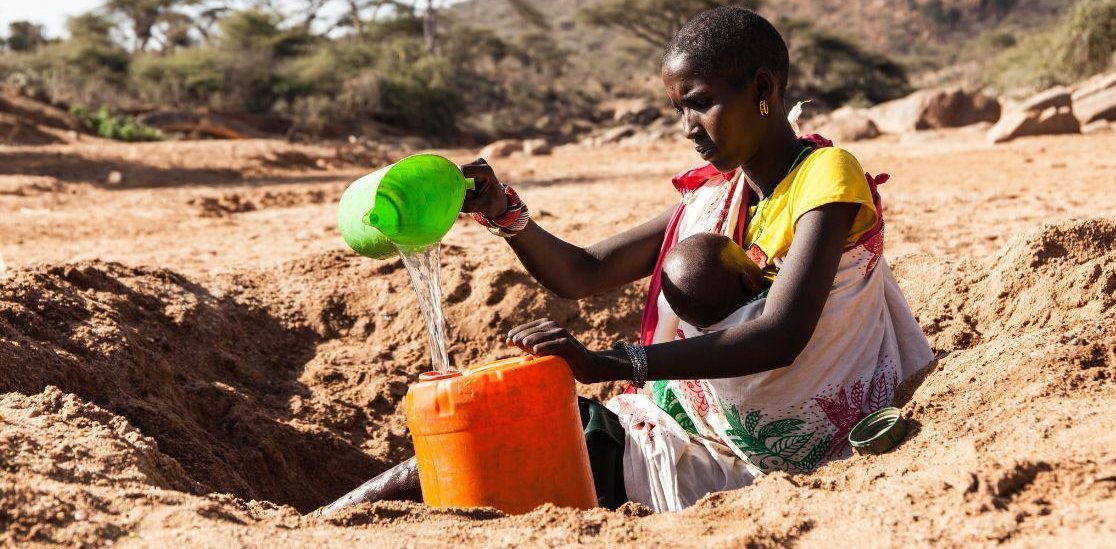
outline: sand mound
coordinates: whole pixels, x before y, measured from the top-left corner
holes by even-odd
[[[322,504],[410,453],[400,403],[408,385],[428,364],[422,321],[400,261],[373,262],[340,251],[314,255],[269,269],[237,271],[209,279],[191,279],[167,270],[88,262],[17,270],[0,282],[0,363],[14,365],[0,371],[0,410],[6,428],[0,431],[0,524],[8,541],[94,542],[143,532],[145,543],[233,543],[246,538],[308,544],[327,539],[388,544],[630,543],[663,538],[682,545],[730,544],[747,545],[820,544],[872,535],[873,544],[1030,542],[1068,537],[1082,545],[1099,544],[1116,534],[1116,419],[1109,410],[1116,395],[1116,321],[1112,320],[1116,224],[1100,219],[1053,225],[1013,241],[992,261],[945,264],[920,256],[905,257],[895,270],[941,358],[925,375],[904,385],[901,404],[914,425],[910,438],[892,453],[834,463],[806,476],[769,475],[748,489],[712,495],[687,512],[646,517],[646,510],[632,506],[617,513],[544,508],[513,518],[488,510],[437,510],[397,502],[362,506],[314,523],[296,514]],[[445,245],[442,270],[452,356],[459,365],[511,355],[497,335],[515,322],[544,315],[563,322],[597,348],[635,337],[643,291],[634,284],[581,303],[553,297],[511,264]]]
[[[0,371],[0,391],[34,394],[51,384],[128,418],[143,433],[156,439],[161,450],[178,461],[202,490],[230,493],[246,498],[271,500],[309,509],[376,470],[375,462],[338,434],[292,421],[290,400],[309,391],[298,380],[300,369],[313,354],[318,337],[310,330],[288,327],[266,312],[214,293],[168,270],[128,268],[117,264],[82,263],[13,273],[0,290],[0,362],[19,366]]]
[[[424,325],[406,274],[399,261],[374,262],[337,252],[288,263],[272,271],[240,271],[212,281],[193,281],[171,271],[91,262],[13,272],[0,289],[0,362],[20,365],[0,372],[0,392],[35,394],[51,384],[127,418],[181,464],[201,492],[221,492],[293,505],[306,512],[407,456],[410,450],[400,403],[408,385],[429,364]],[[570,321],[572,327],[585,331],[612,324],[597,336],[606,340],[634,331],[631,323],[606,312],[580,314],[591,305],[553,298],[535,300],[539,290],[526,276],[480,266],[456,248],[445,250],[449,316],[466,320],[452,332],[451,352],[459,363],[473,363],[513,354],[492,341],[492,329],[508,329],[513,322],[499,311],[524,311]],[[498,282],[473,291],[473,278]],[[491,316],[482,322],[478,310],[487,308]]]
[[[986,264],[970,261],[942,263],[923,255],[897,269],[897,278],[903,280],[907,296],[936,348],[940,350],[967,348],[983,341],[1111,317],[1116,301],[1116,222],[1103,218],[1046,226],[1032,234],[1010,241],[993,261]]]

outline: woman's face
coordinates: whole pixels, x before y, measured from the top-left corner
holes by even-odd
[[[740,86],[732,86],[724,79],[711,79],[698,75],[686,58],[681,55],[673,55],[663,62],[662,77],[669,98],[675,108],[681,114],[685,136],[693,142],[698,153],[721,172],[729,172],[743,165],[756,153],[766,121],[760,113],[754,85],[750,81]]]

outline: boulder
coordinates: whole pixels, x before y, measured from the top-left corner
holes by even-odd
[[[1081,134],[1087,134],[1106,133],[1112,131],[1111,123],[1107,120],[1096,120],[1081,127]]]
[[[661,111],[656,107],[652,106],[646,106],[623,112],[618,112],[615,120],[622,124],[632,124],[642,126],[646,126],[659,119],[662,115]]]
[[[1078,86],[1072,93],[1073,110],[1075,115],[1081,124],[1085,125],[1098,120],[1116,121],[1116,71],[1091,79]]]
[[[874,138],[880,135],[878,127],[869,116],[866,110],[847,107],[842,107],[825,116],[819,117],[808,124],[809,133],[818,133],[836,142],[848,142]]]
[[[23,95],[19,88],[7,85],[0,85],[0,112],[8,113],[23,121],[23,125],[33,125],[64,130],[85,131],[85,127],[79,118],[67,111]]]
[[[636,97],[623,97],[611,99],[600,104],[594,118],[597,123],[608,123],[626,125],[646,126],[663,117],[662,103],[647,96],[638,96]]]
[[[1050,103],[1050,97],[1057,96],[1048,91],[1025,101],[1017,108],[1005,116],[987,132],[987,140],[991,143],[1003,143],[1019,137],[1040,135],[1073,134],[1081,132],[1081,127],[1071,108],[1060,102]],[[1040,110],[1033,106],[1051,105]]]
[[[996,122],[1002,112],[999,102],[978,92],[969,93],[959,88],[922,90],[905,97],[877,105],[868,110],[868,115],[880,131],[886,133],[902,133],[919,130],[950,127],[960,127],[982,122]]]
[[[259,138],[268,137],[268,134],[246,124],[217,114],[203,111],[177,110],[156,110],[137,115],[137,121],[160,130],[165,133],[176,133],[195,138],[240,139]]]
[[[0,112],[0,145],[42,145],[62,143],[65,141],[37,125],[5,112]]]
[[[480,150],[479,157],[484,159],[499,158],[510,156],[514,152],[518,152],[523,150],[524,146],[522,141],[515,139],[502,139],[491,143]]]
[[[552,151],[552,146],[544,139],[530,139],[524,141],[522,150],[524,154],[529,156],[544,155],[549,155]]]
[[[632,125],[622,125],[610,129],[603,132],[595,141],[599,144],[603,144],[616,143],[625,138],[633,136],[636,132],[636,127]]]
[[[1062,109],[1068,109],[1072,108],[1072,102],[1071,93],[1069,89],[1063,86],[1057,86],[1031,97],[1016,106],[1015,110],[1040,112],[1049,108]]]

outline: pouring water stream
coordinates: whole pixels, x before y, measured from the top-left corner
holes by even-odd
[[[415,250],[405,250],[397,247],[417,296],[420,309],[425,319],[430,346],[432,368],[436,373],[449,370],[449,361],[446,346],[446,330],[442,305],[440,281],[440,241],[429,246]]]

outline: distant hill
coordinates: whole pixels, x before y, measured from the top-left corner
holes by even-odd
[[[1055,20],[1073,4],[1074,0],[767,0],[759,12],[771,19],[794,18],[810,21],[818,28],[853,38],[865,47],[888,55],[918,71],[937,69],[985,55],[971,43],[987,33],[1000,31],[1022,34],[1044,26]],[[492,29],[499,34],[512,37],[528,28],[507,0],[468,0],[451,7],[452,18],[468,25]],[[580,49],[575,42],[581,39],[598,40],[599,36],[576,21],[577,10],[602,0],[526,0],[551,20],[563,43],[572,49]]]

